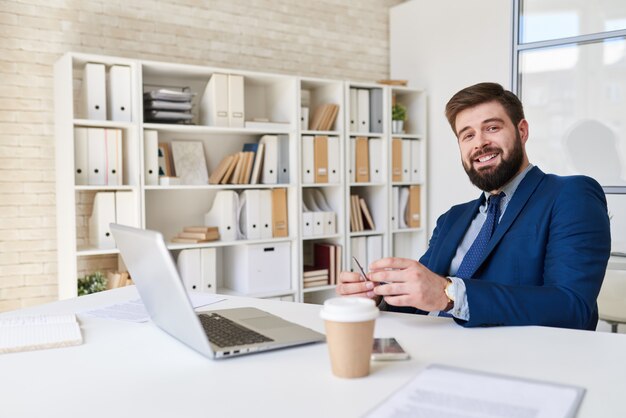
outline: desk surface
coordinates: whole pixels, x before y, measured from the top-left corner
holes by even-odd
[[[40,417],[45,416],[88,417],[231,417],[269,416],[278,417],[356,417],[364,414],[407,382],[429,363],[436,363],[580,386],[587,388],[578,417],[599,417],[624,416],[626,387],[626,335],[536,327],[512,327],[464,329],[449,319],[389,313],[383,313],[376,322],[376,337],[395,336],[413,358],[407,361],[373,363],[371,376],[347,381],[331,375],[326,344],[317,344],[216,361],[206,359],[162,332],[151,323],[139,324],[89,318],[79,315],[85,343],[80,346],[58,349],[0,355],[0,417]],[[206,308],[255,306],[322,332],[324,324],[318,315],[320,306],[232,297]],[[108,304],[137,296],[134,286],[5,314],[50,313],[68,313]]]

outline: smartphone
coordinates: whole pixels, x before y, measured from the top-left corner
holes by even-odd
[[[374,340],[372,354],[371,356],[372,360],[405,360],[410,358],[409,354],[402,348],[395,338],[375,338]]]

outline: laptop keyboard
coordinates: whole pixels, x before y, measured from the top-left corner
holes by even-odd
[[[220,347],[228,347],[274,341],[274,340],[236,323],[216,313],[200,314],[198,316],[207,336],[212,343]]]

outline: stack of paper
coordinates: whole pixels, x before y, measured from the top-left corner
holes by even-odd
[[[51,348],[71,346],[82,344],[82,337],[79,325],[74,314],[69,314],[65,315],[45,315],[22,317],[12,317],[4,319],[0,319],[0,353],[7,353]]]

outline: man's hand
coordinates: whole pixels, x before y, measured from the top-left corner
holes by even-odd
[[[377,284],[371,281],[363,281],[363,280],[360,274],[345,271],[340,273],[338,284],[336,288],[336,293],[342,296],[353,296],[364,297],[372,299],[378,304],[381,298],[372,291]]]
[[[386,302],[395,306],[411,306],[426,311],[439,311],[446,308],[448,301],[445,291],[447,281],[444,277],[437,275],[415,260],[400,258],[384,258],[374,262],[369,266],[371,271],[368,275],[371,281],[388,283],[376,286],[372,289],[373,293],[384,297]]]

